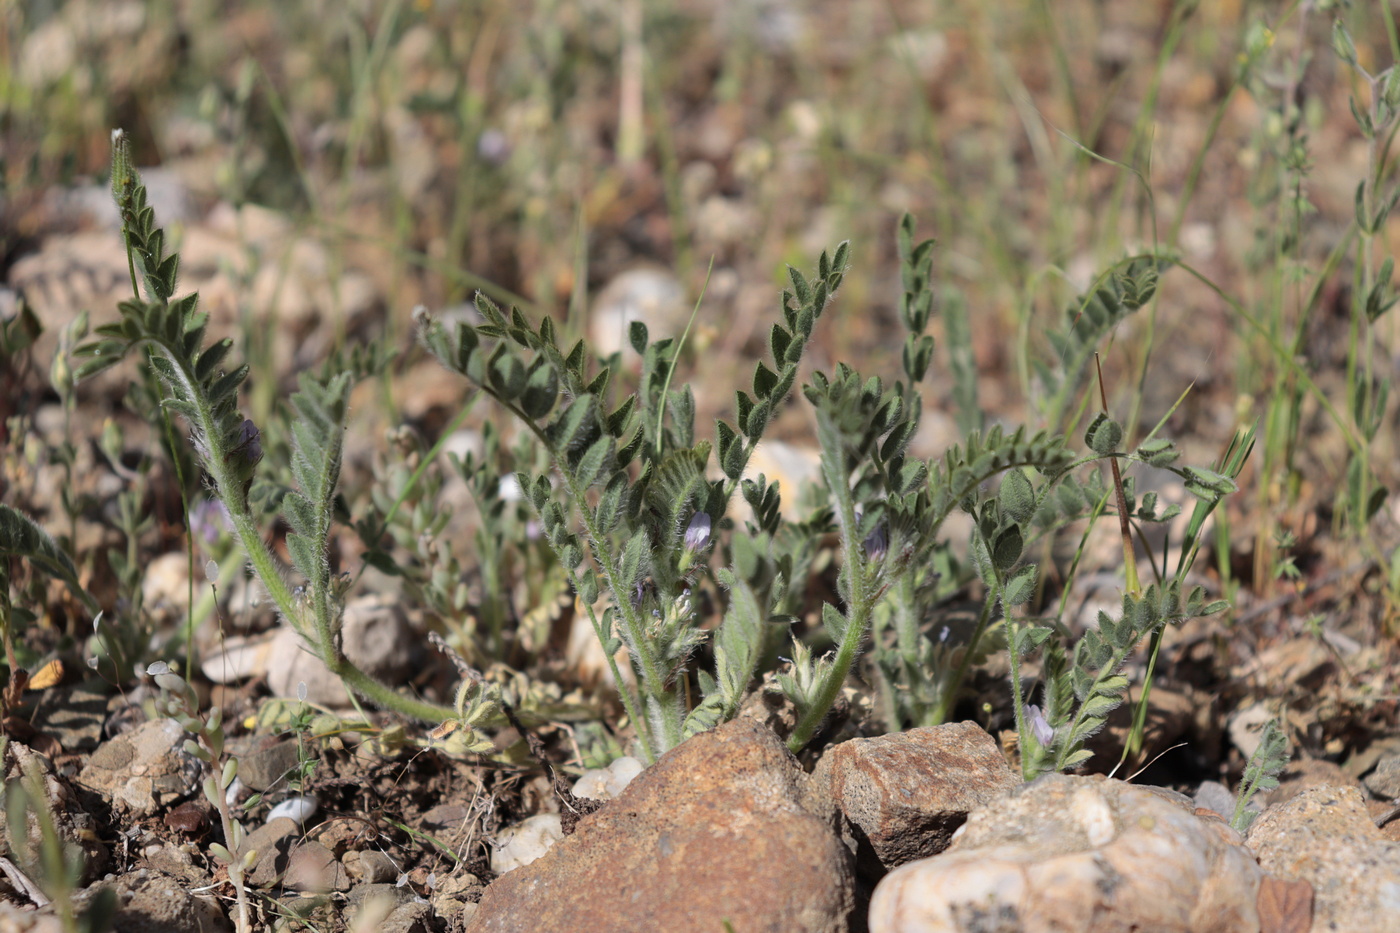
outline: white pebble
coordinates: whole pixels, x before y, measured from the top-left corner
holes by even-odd
[[[560,816],[547,813],[531,817],[521,823],[503,830],[497,837],[490,858],[491,869],[499,875],[529,864],[545,854],[563,835]]]
[[[267,818],[268,823],[280,817],[290,818],[299,823],[304,823],[314,815],[318,808],[318,803],[314,797],[306,796],[296,796],[288,799],[273,807]]]
[[[628,755],[615,760],[605,769],[593,769],[585,772],[575,783],[573,792],[576,797],[591,799],[608,800],[616,798],[645,767],[639,760]]]

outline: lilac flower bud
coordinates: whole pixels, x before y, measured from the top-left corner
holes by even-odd
[[[692,517],[689,522],[684,535],[684,546],[688,551],[697,552],[707,547],[710,541],[712,525],[712,521],[708,513],[703,511],[697,511]]]
[[[246,418],[242,423],[235,443],[227,458],[236,465],[250,470],[258,464],[264,455],[259,438],[261,433],[252,420]]]
[[[1047,721],[1042,711],[1038,705],[1031,704],[1023,706],[1023,712],[1033,734],[1042,746],[1048,747],[1054,739],[1054,730]]]
[[[867,559],[873,562],[878,561],[884,557],[888,549],[888,532],[886,527],[882,524],[876,526],[866,538],[863,544]]]

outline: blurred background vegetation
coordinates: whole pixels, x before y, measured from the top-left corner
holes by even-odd
[[[161,169],[175,195],[155,206],[176,237],[229,208],[239,217],[233,242],[257,264],[289,266],[295,257],[261,242],[254,206],[318,245],[329,291],[312,310],[330,329],[322,347],[376,335],[409,349],[411,308],[457,306],[477,288],[583,331],[622,274],[645,268],[676,333],[704,289],[693,346],[702,416],[727,411],[731,372],[747,369],[762,347],[785,261],[806,269],[821,248],[851,238],[853,273],[818,334],[813,366],[848,360],[869,372],[897,371],[895,220],[908,209],[937,240],[939,364],[926,390],[928,429],[915,452],[935,456],[964,429],[1004,420],[1068,430],[1078,414],[1041,411],[1034,363],[1080,293],[1119,258],[1155,249],[1181,260],[1149,307],[1119,326],[1103,355],[1111,409],[1138,439],[1164,416],[1193,461],[1209,462],[1234,429],[1258,421],[1263,447],[1247,470],[1217,570],[1267,595],[1293,570],[1366,561],[1387,593],[1397,588],[1395,511],[1376,491],[1395,484],[1394,405],[1379,393],[1396,369],[1395,315],[1367,320],[1363,306],[1400,231],[1396,218],[1358,232],[1352,203],[1363,179],[1373,205],[1393,191],[1389,126],[1378,143],[1366,140],[1348,103],[1373,105],[1365,74],[1385,71],[1400,50],[1388,4],[1210,2],[925,2],[921,0],[645,0],[216,2],[209,0],[0,0],[0,268],[18,291],[20,262],[52,237],[102,224],[62,195],[103,176],[113,126],[133,137],[138,165]],[[279,313],[276,289],[236,297],[244,354],[284,381],[303,360],[275,352],[254,322]],[[345,311],[350,274],[372,287],[365,314]],[[1358,69],[1332,51],[1335,20],[1354,38]],[[251,400],[255,420],[276,394],[274,378]],[[403,394],[385,393],[390,406],[413,409]],[[96,324],[110,310],[92,301]]]

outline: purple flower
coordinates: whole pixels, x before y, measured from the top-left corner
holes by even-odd
[[[214,499],[203,499],[195,504],[190,513],[189,524],[191,532],[208,544],[215,544],[223,533],[232,533],[231,521],[226,508],[221,501]]]
[[[888,533],[885,525],[881,524],[875,527],[865,539],[863,544],[867,559],[873,562],[878,561],[884,557],[888,549]]]
[[[710,541],[712,525],[712,521],[708,513],[703,511],[697,511],[690,520],[684,534],[684,546],[688,551],[697,552],[707,547]]]
[[[477,154],[484,161],[492,165],[498,166],[504,163],[511,155],[512,147],[506,135],[498,129],[488,128],[479,135],[477,146]]]
[[[1048,747],[1054,739],[1054,730],[1049,724],[1042,711],[1038,705],[1031,704],[1023,706],[1023,713],[1033,734],[1041,746]]]

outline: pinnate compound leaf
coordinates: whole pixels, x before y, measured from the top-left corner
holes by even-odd
[[[27,516],[7,504],[0,503],[0,556],[13,556],[27,560],[50,576],[60,580],[94,612],[98,609],[95,599],[82,588],[74,565],[68,556],[39,525]]]

